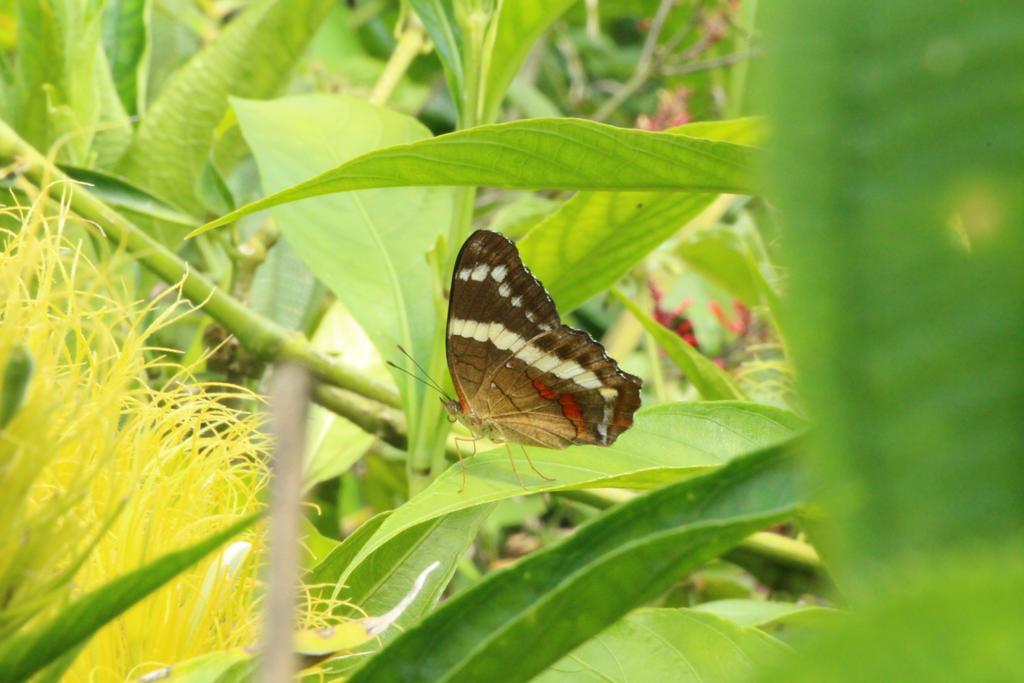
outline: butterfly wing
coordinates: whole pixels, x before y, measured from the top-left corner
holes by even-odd
[[[472,413],[497,430],[508,441],[560,449],[572,444],[610,445],[632,422],[632,417],[640,402],[640,379],[623,371],[587,333],[561,324],[557,310],[541,284],[523,264],[513,242],[495,232],[477,231],[468,239],[459,253],[453,274],[446,341],[448,366],[464,412]]]

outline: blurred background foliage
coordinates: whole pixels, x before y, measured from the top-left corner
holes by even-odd
[[[507,680],[703,680],[1010,680],[1023,677],[1024,597],[1021,344],[1024,331],[1021,135],[1024,12],[1009,0],[880,3],[734,0],[355,0],[5,0],[0,3],[0,159],[5,167],[0,303],[0,482],[13,494],[0,501],[0,681],[26,669],[22,646],[88,593],[115,604],[104,584],[141,567],[170,567],[168,552],[199,545],[262,505],[268,453],[261,397],[269,363],[292,354],[322,379],[307,431],[301,628],[358,623],[407,599],[392,631],[298,649],[308,665],[338,653],[315,673],[340,678],[370,659],[358,680],[483,680],[498,662]],[[464,493],[438,398],[388,366],[399,342],[442,384],[444,290],[458,241],[480,226],[509,234],[552,293],[568,323],[588,331],[644,383],[644,413],[616,447],[531,454],[558,482],[518,488],[503,450],[475,456]],[[39,680],[126,680],[167,665],[179,680],[237,680],[253,673],[245,646],[258,642],[265,556],[259,525],[137,603],[113,622],[90,620],[83,638],[49,641]],[[376,150],[461,133],[468,156],[399,165],[408,185],[327,194],[249,212],[247,204]],[[548,118],[573,117],[652,132],[653,166],[630,163],[631,137],[592,142],[611,129],[557,128]],[[486,151],[489,122],[521,121],[504,140],[540,157],[529,165]],[[749,152],[764,180],[755,188],[729,169],[729,155]],[[461,187],[431,187],[448,163],[469,161]],[[720,187],[664,176],[694,164]],[[189,231],[238,209],[237,221],[186,240]],[[579,620],[543,620],[536,605],[562,605]],[[532,146],[554,131],[578,145]],[[654,560],[689,548],[658,576]],[[804,482],[789,465],[793,452],[812,476]],[[672,149],[668,136],[700,142],[691,150]],[[473,188],[485,170],[498,186]]]

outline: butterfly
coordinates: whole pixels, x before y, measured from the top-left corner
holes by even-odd
[[[514,243],[499,233],[479,229],[466,240],[457,257],[452,275],[446,333],[446,357],[457,398],[443,401],[449,416],[465,425],[476,438],[485,437],[497,442],[562,449],[574,444],[609,446],[633,424],[633,415],[640,404],[641,379],[624,371],[588,333],[563,325],[551,297],[522,261]],[[527,460],[538,475],[549,480],[537,470],[527,456]]]

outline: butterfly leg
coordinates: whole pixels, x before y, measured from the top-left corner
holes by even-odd
[[[459,444],[461,442],[468,442],[473,444],[473,452],[469,457],[475,456],[477,451],[477,439],[473,438],[468,438],[454,437],[456,452],[462,476],[462,480],[460,488],[458,492],[460,494],[464,491],[467,481],[467,474],[466,467]]]
[[[527,490],[518,472],[511,450],[509,443],[505,440],[504,444],[506,448],[513,472],[521,488],[522,488],[525,493]]]
[[[520,444],[525,457],[531,469],[539,476],[543,479],[547,481],[555,481],[555,478],[546,476],[537,469],[525,448],[526,447]]]

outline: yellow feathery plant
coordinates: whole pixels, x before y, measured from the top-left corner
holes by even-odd
[[[43,201],[30,206],[4,209],[21,229],[0,234],[0,542],[0,641],[23,627],[58,615],[67,601],[157,557],[210,535],[258,508],[258,497],[266,481],[265,444],[257,416],[230,407],[244,390],[235,386],[195,383],[187,370],[152,348],[152,334],[186,312],[172,287],[160,300],[144,305],[131,301],[117,275],[116,256],[97,264],[86,258],[85,231],[70,226],[64,206],[46,215]],[[260,532],[251,530],[246,537],[175,579],[95,634],[63,677],[69,681],[120,681],[156,666],[256,641],[259,616],[258,581]],[[149,377],[172,375],[170,381],[154,388]]]

